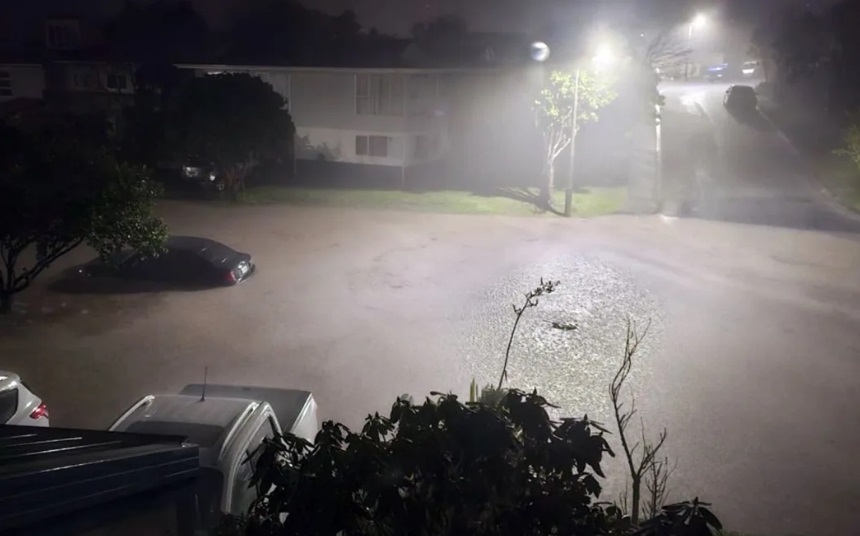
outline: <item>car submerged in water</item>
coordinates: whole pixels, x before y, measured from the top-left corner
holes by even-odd
[[[81,274],[93,278],[119,279],[161,283],[197,288],[205,288],[221,286],[232,286],[247,279],[256,272],[256,267],[250,254],[239,252],[222,243],[207,238],[187,236],[170,236],[167,241],[165,252],[157,256],[147,256],[137,250],[125,250],[118,253],[106,262],[97,258],[78,270]]]

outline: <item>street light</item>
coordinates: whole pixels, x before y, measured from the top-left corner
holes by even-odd
[[[565,192],[565,198],[564,215],[569,218],[572,214],[572,201],[574,185],[575,159],[575,147],[577,130],[581,68],[577,66],[575,73],[574,96],[571,123],[568,177],[568,183]],[[591,59],[591,64],[598,70],[603,70],[612,66],[618,58],[611,47],[605,44],[601,44],[596,50]]]
[[[690,53],[688,54],[685,69],[685,80],[689,78],[689,74],[691,62],[691,58],[693,45],[692,41],[694,30],[699,30],[706,26],[708,22],[707,16],[701,13],[699,13],[693,17],[688,26],[688,32],[687,30]]]
[[[701,29],[706,25],[708,21],[707,17],[703,14],[698,14],[691,20],[689,27],[688,34],[691,38],[694,30]]]

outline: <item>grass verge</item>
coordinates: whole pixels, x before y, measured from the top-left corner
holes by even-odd
[[[248,204],[284,204],[288,205],[342,207],[465,214],[526,215],[546,214],[536,206],[537,191],[520,189],[508,191],[502,190],[489,194],[483,194],[455,190],[416,192],[392,190],[346,189],[323,189],[267,186],[250,188],[242,194],[241,202]],[[574,194],[574,215],[578,217],[591,217],[619,212],[626,202],[626,188],[590,188]],[[555,207],[564,207],[564,192],[555,192]]]

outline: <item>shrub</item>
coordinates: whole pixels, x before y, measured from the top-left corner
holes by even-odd
[[[835,154],[849,157],[857,168],[860,171],[860,109],[849,115],[849,120],[842,134],[842,147],[834,151]]]
[[[416,535],[529,535],[574,534],[586,536],[632,534],[709,536],[720,524],[704,503],[696,501],[667,506],[659,515],[636,528],[617,506],[600,502],[603,454],[613,455],[605,438],[606,430],[586,417],[553,422],[547,414],[548,402],[536,393],[508,390],[498,404],[462,403],[455,395],[434,393],[420,405],[398,397],[388,417],[372,414],[358,433],[339,423],[325,422],[313,445],[290,434],[268,441],[259,459],[252,485],[271,492],[260,497],[245,518],[228,520],[230,529],[222,534],[357,535],[405,534]]]

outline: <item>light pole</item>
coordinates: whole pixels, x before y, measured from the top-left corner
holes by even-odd
[[[571,123],[569,160],[568,179],[568,183],[565,192],[564,216],[569,217],[572,215],[572,202],[574,182],[576,136],[577,132],[578,105],[579,103],[579,85],[581,72],[581,68],[577,67],[575,72],[574,95]]]
[[[687,36],[688,40],[689,52],[687,56],[685,71],[685,80],[689,79],[691,63],[691,59],[693,48],[693,35],[695,30],[700,29],[707,24],[707,17],[702,14],[697,14],[691,21],[688,26]]]
[[[574,185],[576,146],[576,139],[578,119],[579,96],[581,73],[581,67],[577,66],[575,73],[573,102],[571,119],[569,161],[567,186],[565,190],[565,196],[564,215],[569,218],[572,214],[572,202]],[[592,59],[592,64],[598,69],[607,67],[614,62],[615,58],[611,50],[606,47],[601,47]]]

